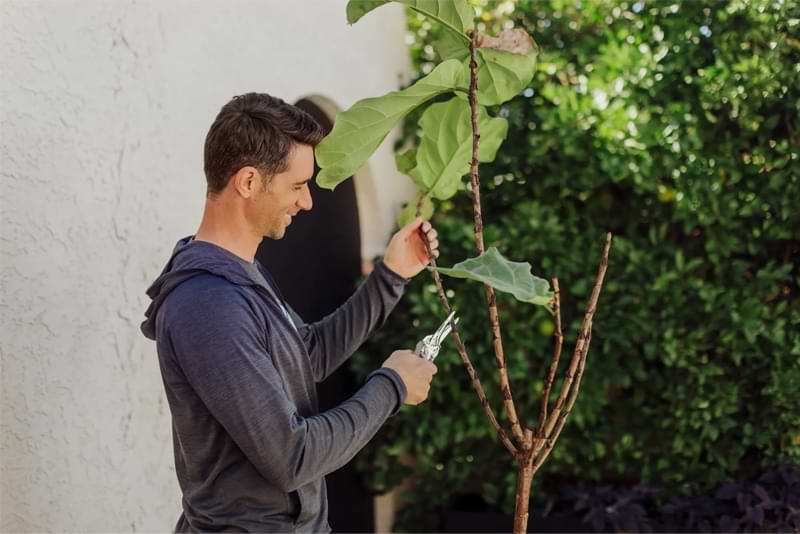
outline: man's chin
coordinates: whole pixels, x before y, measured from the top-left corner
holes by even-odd
[[[278,229],[272,229],[267,232],[264,237],[266,237],[275,240],[279,240],[285,237],[287,227],[283,227]]]

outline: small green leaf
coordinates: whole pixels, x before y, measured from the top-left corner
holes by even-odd
[[[420,216],[429,221],[434,211],[434,206],[432,200],[427,196],[423,197],[423,193],[418,192],[406,205],[399,213],[396,220],[398,227],[403,227],[415,219],[417,208],[420,198],[422,198],[422,203]]]
[[[453,98],[445,102],[431,105],[423,114],[419,122],[423,134],[416,158],[416,166],[409,174],[423,192],[437,199],[446,199],[451,197],[457,192],[462,176],[469,172],[472,155],[472,133],[471,112],[469,104],[459,98]],[[507,135],[508,123],[504,118],[491,118],[483,107],[479,107],[478,120],[480,139],[478,159],[483,162],[488,162],[493,160],[500,145]]]
[[[316,159],[321,170],[317,177],[317,182],[320,187],[332,190],[340,183],[355,173],[377,149],[390,131],[407,113],[434,96],[451,91],[457,87],[463,87],[465,82],[463,66],[456,60],[450,60],[440,64],[429,74],[404,90],[391,92],[381,97],[369,98],[358,101],[349,109],[337,115],[333,129],[315,149]]]
[[[440,273],[452,277],[469,279],[485,283],[498,290],[510,293],[516,298],[521,301],[548,307],[553,297],[548,280],[533,276],[530,263],[514,262],[503,257],[495,247],[491,247],[483,254],[475,258],[470,258],[455,265],[451,268],[437,268]]]
[[[396,153],[395,158],[396,168],[400,173],[408,175],[413,170],[416,165],[416,160],[417,148],[412,148],[402,153]]]
[[[426,16],[438,22],[457,34],[461,35],[463,41],[469,42],[465,34],[466,30],[473,28],[473,11],[466,0],[395,0],[399,3],[406,5],[413,10]],[[350,0],[346,8],[348,23],[353,24],[369,12],[392,1],[390,0]]]

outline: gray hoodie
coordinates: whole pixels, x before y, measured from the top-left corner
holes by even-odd
[[[146,337],[155,339],[164,386],[172,415],[173,443],[177,476],[183,495],[182,512],[175,529],[188,531],[329,532],[325,475],[345,465],[377,432],[388,418],[397,413],[408,392],[396,371],[383,367],[370,374],[356,394],[335,408],[320,414],[315,384],[322,381],[351,356],[374,329],[382,325],[402,295],[407,281],[379,262],[374,271],[343,306],[317,323],[307,324],[283,301],[289,316],[279,306],[280,292],[264,268],[258,265],[272,291],[252,279],[236,256],[218,246],[187,237],[179,242],[161,275],[146,292],[152,300],[141,328]]]

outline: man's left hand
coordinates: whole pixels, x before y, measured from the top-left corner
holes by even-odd
[[[392,237],[384,256],[384,262],[387,267],[404,278],[412,278],[424,269],[430,262],[423,239],[427,239],[434,258],[439,257],[437,233],[428,222],[417,216],[416,219],[401,229]]]

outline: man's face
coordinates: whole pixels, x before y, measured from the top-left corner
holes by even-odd
[[[296,144],[289,155],[289,167],[285,172],[274,175],[265,187],[259,189],[254,198],[253,207],[250,218],[262,235],[276,240],[284,237],[287,226],[291,224],[292,218],[302,210],[310,210],[313,204],[308,183],[312,179],[314,168],[314,154],[313,149],[310,145],[302,144]]]

